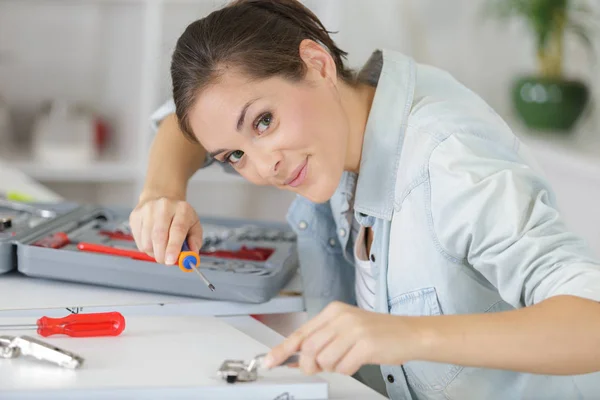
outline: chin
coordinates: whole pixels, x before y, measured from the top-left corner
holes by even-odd
[[[312,185],[304,190],[299,191],[298,195],[299,194],[314,203],[324,203],[330,200],[334,194],[338,187],[338,183],[330,182],[319,182],[315,185]]]

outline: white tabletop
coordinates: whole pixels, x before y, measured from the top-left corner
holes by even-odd
[[[320,373],[318,376],[329,382],[329,399],[343,400],[382,400],[387,398],[353,378],[344,375],[333,373]],[[280,343],[284,338],[283,336],[253,318],[246,316],[229,316],[219,318],[249,336],[257,340],[271,348]]]
[[[139,315],[241,315],[298,312],[304,310],[304,303],[301,294],[301,280],[298,274],[283,288],[282,293],[265,303],[257,304],[209,300],[130,290],[28,277],[13,272],[0,275],[0,316],[38,315],[42,310],[48,316],[64,314],[66,308],[78,312],[122,311]]]
[[[44,398],[64,399],[69,398],[126,398],[146,399],[167,398],[219,398],[274,398],[284,392],[295,393],[304,398],[322,398],[328,390],[330,399],[380,399],[385,398],[352,378],[336,374],[321,374],[315,377],[304,376],[298,369],[278,368],[271,371],[262,371],[258,381],[246,384],[229,385],[216,376],[216,370],[224,359],[249,359],[281,341],[282,337],[250,317],[232,317],[218,318],[202,316],[184,317],[127,317],[127,327],[121,336],[104,338],[71,338],[63,336],[43,338],[45,342],[75,352],[85,358],[83,368],[73,371],[22,357],[10,360],[0,359],[0,398],[35,398],[44,392]],[[24,323],[28,318],[0,318],[0,324]]]

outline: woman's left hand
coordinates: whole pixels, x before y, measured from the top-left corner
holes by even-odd
[[[406,317],[395,316],[368,311],[339,302],[333,302],[314,318],[293,333],[279,345],[272,349],[264,362],[268,368],[276,366],[295,353],[299,352],[299,367],[307,374],[311,375],[322,371],[335,372],[350,375],[354,374],[364,364],[399,365],[412,359],[415,348],[415,340],[417,336]]]

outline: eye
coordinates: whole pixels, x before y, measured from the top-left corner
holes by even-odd
[[[240,150],[238,150],[231,152],[226,158],[226,159],[229,163],[234,164],[238,163],[240,161],[244,154],[244,152]]]
[[[263,114],[257,119],[255,123],[255,128],[260,132],[258,133],[263,133],[270,125],[272,121],[272,113],[268,112]]]

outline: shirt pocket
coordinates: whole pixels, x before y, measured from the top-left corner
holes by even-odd
[[[415,390],[421,392],[443,391],[448,384],[460,373],[463,367],[456,365],[422,361],[410,361],[401,366],[390,367],[397,373],[404,373],[410,386]],[[393,298],[389,302],[389,311],[391,315],[408,316],[431,316],[442,315],[442,313],[437,293],[434,287],[428,287],[399,295]]]

